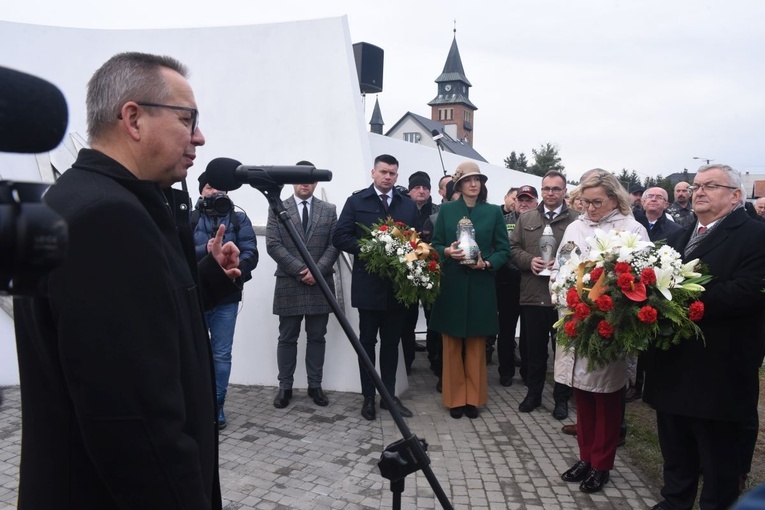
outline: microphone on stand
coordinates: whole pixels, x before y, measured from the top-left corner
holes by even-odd
[[[432,138],[435,142],[437,146],[438,151],[442,167],[444,176],[448,175],[447,174],[443,160],[441,152],[442,152],[442,141],[441,141],[444,137],[443,133],[439,132],[439,131],[435,129],[431,131]]]
[[[229,191],[238,189],[242,184],[246,183],[253,187],[266,186],[281,186],[285,184],[310,184],[331,181],[332,177],[332,172],[328,170],[321,170],[309,165],[285,166],[271,166],[243,165],[238,161],[224,156],[211,160],[205,171],[210,185],[218,190]]]

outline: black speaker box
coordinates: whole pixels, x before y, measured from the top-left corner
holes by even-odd
[[[360,87],[362,93],[375,93],[382,92],[383,88],[383,71],[384,53],[383,49],[368,43],[362,42],[353,44],[353,48],[355,60]]]

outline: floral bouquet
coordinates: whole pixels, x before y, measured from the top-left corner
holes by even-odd
[[[367,232],[367,236],[359,241],[360,251],[359,257],[365,262],[368,271],[392,282],[396,298],[400,303],[409,306],[421,300],[424,306],[433,305],[440,288],[440,268],[437,251],[420,240],[420,234],[403,223],[394,221],[389,217],[386,221],[373,224],[372,229],[360,224],[358,225]]]
[[[595,230],[595,238],[587,238],[589,253],[585,258],[574,252],[561,266],[559,274],[551,285],[553,303],[562,310],[562,317],[555,325],[558,343],[565,347],[574,349],[576,355],[588,358],[590,370],[629,355],[635,355],[652,343],[659,349],[664,350],[694,336],[703,339],[703,334],[696,323],[704,316],[704,305],[698,298],[711,276],[701,274],[698,258],[683,265],[680,253],[670,247],[641,240],[637,233]]]

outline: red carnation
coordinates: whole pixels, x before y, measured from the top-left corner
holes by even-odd
[[[641,282],[647,285],[651,285],[656,283],[656,276],[653,268],[647,268],[642,270],[640,277]]]
[[[597,282],[603,273],[604,271],[602,267],[595,267],[590,273],[590,281],[593,283]]]
[[[614,327],[609,323],[605,320],[601,320],[597,327],[598,333],[603,337],[608,339],[613,335],[614,331]]]
[[[398,227],[403,228],[407,226],[403,223],[404,222],[397,221],[393,223]]]
[[[651,324],[656,322],[658,318],[658,311],[654,308],[650,306],[645,306],[640,309],[638,313],[638,317],[642,322],[646,323]]]
[[[578,319],[583,319],[587,318],[590,314],[590,309],[587,304],[579,302],[574,309],[575,315]]]
[[[614,272],[618,275],[622,274],[623,273],[630,273],[632,270],[631,266],[628,263],[624,262],[620,262],[614,265]]]
[[[577,291],[576,287],[571,287],[568,291],[566,297],[567,306],[570,308],[574,308],[580,301]]]
[[[390,228],[386,225],[382,225],[379,227],[379,231],[388,231],[389,229]]]
[[[566,333],[569,337],[575,337],[577,333],[576,332],[576,326],[578,321],[574,318],[573,320],[566,322],[564,326],[564,329]]]
[[[430,261],[428,265],[428,271],[433,272],[434,272],[438,269],[438,265],[436,261]]]
[[[614,305],[613,301],[610,296],[606,295],[601,295],[596,301],[597,306],[600,311],[607,312],[613,309]]]
[[[635,278],[632,274],[628,273],[623,273],[618,276],[617,280],[617,284],[619,288],[623,291],[627,291],[632,290]]]
[[[702,319],[704,314],[704,306],[703,302],[699,301],[695,301],[689,305],[689,320],[696,322]]]
[[[414,249],[416,250],[418,245],[419,244],[415,241],[410,241],[410,246]]]

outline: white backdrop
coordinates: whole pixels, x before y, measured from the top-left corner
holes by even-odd
[[[69,136],[49,157],[61,172],[69,167],[85,134],[85,88],[92,73],[113,54],[123,51],[140,51],[172,55],[190,67],[190,79],[201,113],[201,127],[207,140],[187,178],[192,198],[196,198],[197,178],[210,160],[225,155],[249,164],[291,165],[303,158],[334,172],[333,180],[316,189],[340,209],[351,192],[369,186],[373,158],[380,153],[391,153],[401,161],[399,183],[406,186],[408,176],[419,169],[428,172],[434,184],[443,173],[436,150],[368,133],[346,17],[309,21],[234,27],[152,30],[96,30],[52,27],[0,22],[0,65],[28,72],[54,82],[64,93],[70,108]],[[232,383],[276,386],[276,355],[277,319],[271,314],[275,264],[265,252],[265,238],[258,236],[260,262],[245,290],[244,303],[238,320],[233,353]],[[324,388],[356,392],[359,388],[356,356],[334,316],[329,322]],[[499,204],[508,187],[529,184],[538,186],[539,178],[478,162],[488,176],[489,200]],[[18,384],[11,319],[0,311],[0,385]],[[37,180],[41,179],[34,156],[0,154],[0,172],[5,179]],[[266,223],[268,205],[264,197],[255,189],[245,188],[232,192],[232,199],[247,212],[256,227]],[[305,387],[304,341],[301,337],[295,388]],[[345,273],[346,313],[355,329],[358,317],[350,306],[350,279]],[[449,174],[464,158],[444,153],[444,163]],[[406,388],[406,378],[400,369],[400,392]],[[281,198],[286,198],[292,190],[284,190]]]

